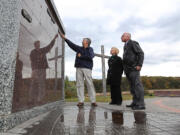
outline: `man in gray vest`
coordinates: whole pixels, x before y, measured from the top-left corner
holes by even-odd
[[[144,96],[144,89],[142,84],[140,80],[140,72],[143,64],[144,58],[144,53],[140,46],[138,42],[131,40],[131,34],[129,33],[124,33],[121,38],[122,42],[125,42],[124,48],[123,61],[123,65],[126,76],[130,84],[130,90],[133,97],[133,100],[131,104],[126,106],[126,107],[130,107],[134,110],[140,110],[145,109]]]

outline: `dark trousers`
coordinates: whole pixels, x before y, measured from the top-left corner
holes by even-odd
[[[140,80],[140,72],[138,71],[131,71],[133,72],[126,73],[126,76],[130,84],[130,90],[133,97],[133,104],[140,106],[145,106],[144,99],[144,89],[142,84]]]
[[[114,104],[121,104],[122,102],[122,97],[120,85],[110,85],[111,93],[111,102]]]

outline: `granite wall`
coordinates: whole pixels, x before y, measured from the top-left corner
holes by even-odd
[[[20,43],[20,31],[22,27],[22,13],[21,15],[22,4],[21,2],[26,0],[1,0],[0,3],[0,64],[0,119],[0,132],[5,131],[31,118],[61,106],[64,103],[63,98],[64,100],[63,89],[63,81],[61,81],[62,91],[62,97],[57,99],[60,101],[54,100],[50,101],[45,103],[47,104],[34,106],[32,108],[24,109],[23,109],[19,111],[14,111],[12,110],[13,100],[14,86],[16,66],[17,55],[18,47]],[[60,29],[60,31],[64,33],[64,29],[63,26],[56,9],[54,6],[53,0],[45,0],[50,6],[47,7],[55,10],[53,12],[56,17],[55,21],[57,21],[54,25],[57,23],[58,27],[54,27],[50,29],[57,29],[55,28]],[[52,52],[54,52],[57,47],[58,46],[62,48],[59,52],[63,53],[62,54],[62,64],[64,59],[64,52],[61,52],[62,51],[64,51],[64,43],[65,42],[60,39],[59,38],[59,42],[57,42],[56,48],[55,47]],[[64,66],[63,64],[61,66],[61,77],[57,78],[63,80],[64,78],[64,73],[63,75],[64,68],[63,70]],[[30,0],[39,3],[43,2],[40,0]],[[53,53],[53,54],[49,54],[51,59],[51,57],[55,54]],[[39,39],[41,40],[42,38],[49,39],[44,37],[43,37]],[[56,33],[52,33],[50,37]],[[42,4],[40,7],[43,8]],[[36,4],[35,6],[40,6]],[[54,66],[51,68],[54,69]],[[59,44],[60,42],[61,44],[60,46]],[[60,69],[59,66],[58,69]]]
[[[18,0],[1,0],[0,5],[0,64],[0,111],[0,115],[6,115],[11,113],[12,103],[13,92],[14,82],[16,53],[16,52],[18,45],[19,34],[20,22],[20,10],[19,5],[20,7],[20,1]]]

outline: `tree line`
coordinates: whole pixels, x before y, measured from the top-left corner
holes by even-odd
[[[141,79],[142,82],[145,90],[151,90],[162,89],[180,89],[180,77],[167,77],[155,76],[157,77],[142,76]],[[76,82],[74,81],[69,81],[68,77],[66,75],[65,82],[65,91],[67,95],[67,97],[75,96],[76,94]],[[94,85],[97,93],[102,93],[103,89],[102,88],[102,80],[100,79],[93,79]],[[127,77],[122,77],[121,86],[122,91],[129,91],[129,84],[127,79],[125,78]],[[107,91],[110,91],[110,89],[108,85],[107,86]],[[86,91],[87,93],[87,89],[85,86]]]

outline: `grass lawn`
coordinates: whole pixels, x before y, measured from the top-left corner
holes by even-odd
[[[97,95],[99,96],[96,96],[96,101],[99,102],[110,102],[111,100],[110,96],[106,96],[106,97],[101,95]],[[67,102],[78,102],[78,98],[68,98],[64,100]],[[125,94],[127,95],[123,95],[123,100],[130,100],[133,98],[131,97],[133,96],[129,95]],[[85,100],[85,102],[89,102],[90,101],[88,97],[86,97]],[[145,98],[152,98],[155,96],[145,96]]]

